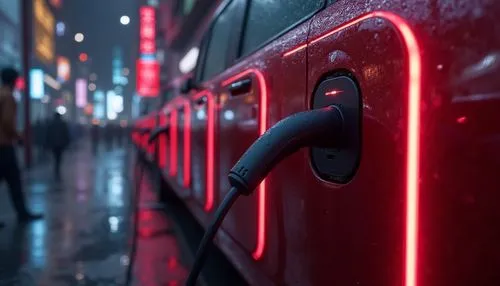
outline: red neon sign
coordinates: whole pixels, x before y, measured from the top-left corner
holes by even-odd
[[[155,97],[159,95],[160,89],[160,67],[159,63],[155,60],[145,60],[139,59],[137,62],[136,73],[137,71],[137,82],[136,84],[137,88],[137,92],[140,96],[149,97]]]
[[[140,36],[139,43],[140,47],[139,49],[141,54],[154,54],[156,51],[156,46],[155,42],[156,36],[156,16],[154,8],[146,6],[140,8],[140,17],[139,21],[140,25]]]

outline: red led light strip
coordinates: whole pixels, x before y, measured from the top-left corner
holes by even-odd
[[[342,30],[352,26],[362,21],[373,18],[381,18],[387,20],[392,23],[399,33],[405,46],[408,57],[409,74],[408,83],[408,112],[407,135],[406,190],[406,219],[405,242],[405,286],[417,286],[417,259],[418,237],[418,216],[419,188],[418,181],[420,169],[419,167],[420,147],[420,140],[419,136],[420,128],[420,118],[421,82],[421,60],[420,49],[416,37],[407,22],[401,17],[390,12],[380,11],[376,11],[364,15],[334,29],[309,41],[306,46],[302,45],[282,55],[289,56],[311,44],[318,42]]]
[[[210,92],[207,96],[207,168],[206,172],[207,180],[207,189],[205,209],[207,211],[211,210],[213,206],[214,202],[215,167],[215,111],[214,96]]]
[[[193,96],[193,100],[197,100],[206,95],[207,101],[207,127],[206,134],[207,138],[206,159],[206,189],[204,210],[208,212],[213,208],[214,204],[215,162],[215,105],[214,96],[211,92],[207,90],[203,90]]]
[[[184,187],[188,188],[191,183],[191,106],[189,101],[185,100],[184,105],[184,144],[183,172],[184,178],[183,176],[183,181]]]
[[[159,146],[159,167],[162,169],[166,167],[166,157],[167,153],[166,150],[168,142],[165,134],[161,134],[160,133],[158,142]],[[167,115],[161,113],[160,118],[160,126],[165,126],[168,124],[168,120]]]
[[[177,110],[173,109],[171,113],[170,118],[170,165],[169,172],[170,176],[176,176],[177,174],[177,162],[178,142],[177,137],[178,133],[177,128]]]
[[[222,82],[222,86],[226,86],[243,77],[253,74],[257,79],[260,91],[259,114],[259,136],[265,133],[267,129],[267,110],[268,106],[267,83],[261,71],[251,68],[240,73]],[[258,210],[257,233],[257,243],[252,255],[255,260],[259,260],[263,256],[266,244],[266,203],[266,180],[263,180],[258,189]]]
[[[291,50],[283,54],[284,57],[291,55],[301,50],[306,48],[307,46],[307,42],[306,44],[302,44]]]

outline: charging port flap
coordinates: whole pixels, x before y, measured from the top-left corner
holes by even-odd
[[[328,78],[319,84],[312,99],[312,109],[320,108],[331,105],[336,105],[341,108],[344,116],[344,129],[342,138],[342,142],[339,142],[339,147],[334,149],[316,148],[311,148],[311,165],[318,176],[323,180],[335,183],[347,183],[352,179],[356,172],[359,164],[361,149],[361,126],[362,106],[361,97],[358,86],[352,78],[343,75]]]

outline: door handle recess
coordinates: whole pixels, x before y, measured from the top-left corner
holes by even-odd
[[[247,78],[235,82],[231,84],[230,85],[228,89],[232,96],[236,96],[249,93],[251,89],[252,85],[252,79],[248,78]]]
[[[199,98],[194,101],[194,104],[198,107],[200,107],[206,104],[207,100],[207,97],[205,96],[203,96]]]

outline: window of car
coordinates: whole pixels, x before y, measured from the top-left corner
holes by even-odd
[[[227,58],[231,44],[231,35],[234,27],[234,23],[237,22],[237,18],[240,14],[240,9],[237,8],[240,1],[231,1],[226,7],[218,16],[212,25],[210,38],[208,41],[208,46],[204,58],[204,63],[202,75],[202,79],[204,80],[208,79],[224,70],[227,64]]]
[[[246,55],[252,52],[265,43],[312,14],[323,7],[325,1],[321,0],[289,0],[285,1],[277,0],[251,0],[249,4],[246,25],[244,31],[244,37],[242,47],[242,55]]]

